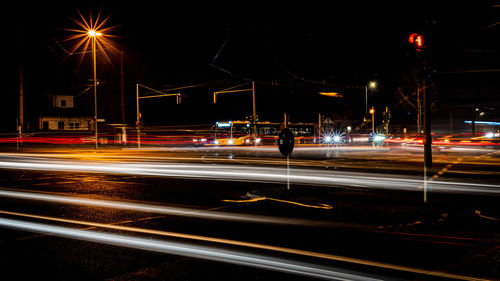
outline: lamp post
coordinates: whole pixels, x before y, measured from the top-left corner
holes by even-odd
[[[98,135],[97,114],[97,90],[96,69],[96,44],[97,36],[101,36],[103,34],[93,29],[90,29],[87,33],[89,37],[91,37],[92,42],[93,56],[93,77],[94,99],[94,119],[95,141],[95,149],[98,149]]]
[[[368,88],[372,89],[373,90],[377,87],[377,83],[374,81],[372,81],[368,83],[370,84],[365,85],[365,116],[368,116]]]

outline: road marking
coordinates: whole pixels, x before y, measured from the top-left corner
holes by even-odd
[[[334,208],[330,205],[325,204],[321,203],[318,205],[310,205],[292,201],[283,200],[274,198],[266,197],[257,197],[259,198],[255,198],[244,200],[221,200],[224,202],[244,203],[248,203],[260,201],[267,200],[275,201],[284,203],[296,205],[304,207],[315,208],[327,209],[331,209]]]
[[[453,163],[450,163],[443,168],[429,179],[429,181],[433,181],[435,180],[448,171],[451,167],[460,162],[463,160],[463,157],[459,156]]]
[[[438,277],[451,278],[461,280],[489,280],[485,279],[455,274],[439,271],[423,269],[386,263],[356,258],[329,254],[296,249],[249,242],[197,235],[163,231],[157,230],[140,228],[107,224],[67,219],[28,214],[5,211],[0,211],[0,213],[17,216],[46,220],[65,223],[85,225],[95,227],[149,234],[209,242],[239,246],[285,253],[330,260],[351,263],[368,266],[394,270],[420,274],[425,275]]]
[[[488,216],[483,215],[482,216],[481,211],[477,210],[474,210],[474,214],[482,218],[489,219],[489,220],[493,220],[497,221],[500,220],[500,219]]]

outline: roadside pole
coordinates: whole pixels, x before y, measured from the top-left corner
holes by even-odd
[[[139,101],[139,84],[136,84],[136,124],[137,140],[137,144],[139,149],[140,147],[140,133],[141,135],[140,128],[140,120]]]
[[[428,192],[430,192],[430,189],[428,185],[428,180],[431,174],[432,170],[432,146],[431,123],[431,118],[430,113],[431,115],[430,104],[430,96],[426,88],[426,78],[424,74],[423,85],[424,107],[424,138],[425,136],[424,145],[424,203],[428,203]]]

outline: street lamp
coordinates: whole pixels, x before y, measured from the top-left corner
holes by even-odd
[[[93,56],[93,77],[94,99],[94,119],[95,141],[95,149],[98,149],[98,140],[97,109],[97,90],[96,69],[96,46],[97,36],[102,36],[102,32],[98,32],[94,29],[90,29],[89,31],[88,29],[87,35],[91,38],[92,42]]]
[[[377,85],[378,84],[374,81],[370,81],[366,86],[365,84],[365,116],[368,116],[368,88],[370,88],[372,90],[376,89]]]

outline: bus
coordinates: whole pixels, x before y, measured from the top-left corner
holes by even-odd
[[[252,145],[257,145],[270,144],[274,143],[275,139],[279,134],[281,125],[280,123],[262,122],[256,122],[256,133],[253,132],[253,124],[249,121],[237,121],[232,121],[216,122],[212,128],[213,133],[209,142],[208,138],[203,138],[203,145],[220,145],[222,146],[227,145],[231,146]],[[197,146],[202,144],[200,140],[193,140]]]
[[[316,128],[314,123],[290,123],[286,126],[293,132],[294,136],[295,143],[300,144],[313,143],[316,141],[315,138],[315,134]]]

